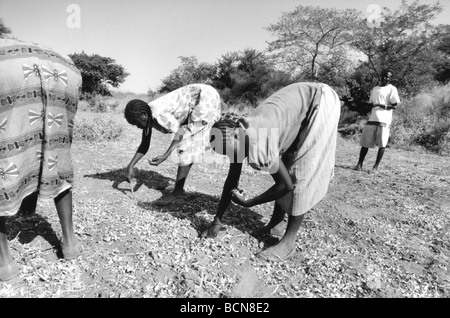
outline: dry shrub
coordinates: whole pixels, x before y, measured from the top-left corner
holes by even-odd
[[[347,139],[355,139],[359,138],[362,132],[362,130],[365,124],[365,121],[358,121],[358,122],[338,128],[338,132],[339,132],[341,136]]]
[[[93,97],[88,100],[89,106],[89,110],[92,112],[104,113],[107,112],[113,112],[118,108],[119,104],[119,102],[112,97],[105,97],[98,95],[94,97]]]
[[[226,103],[222,101],[221,105],[221,109],[222,113],[231,113],[244,116],[249,114],[254,108],[251,104],[242,102],[240,103],[234,103],[226,104]]]
[[[450,156],[450,131],[447,132],[447,133],[442,136],[438,142],[438,153],[441,155],[446,156]]]
[[[112,96],[105,96],[88,94],[84,94],[79,102],[78,109],[80,111],[92,112],[97,113],[122,113],[126,105],[130,100],[135,99],[141,99],[149,103],[149,97],[144,94],[139,94],[119,92],[115,92]]]
[[[86,100],[80,100],[78,104],[78,112],[83,111],[83,112],[88,111],[89,111],[91,106],[90,105],[88,101]]]
[[[78,112],[76,116],[74,131],[74,141],[91,141],[95,142],[110,141],[114,141],[120,138],[124,130],[123,123],[119,121],[117,116],[106,116],[106,114],[100,114],[85,112]]]
[[[414,141],[418,144],[433,152],[442,153],[440,147],[445,147],[445,139],[446,135],[450,132],[450,119],[446,118],[439,119],[432,119],[428,121],[425,121],[426,125],[423,125],[422,130],[418,132],[415,136]]]
[[[414,134],[414,132],[412,128],[403,126],[401,125],[393,125],[391,129],[390,139],[390,143],[391,143],[397,146],[405,149],[409,149],[413,146],[414,142],[413,138]]]
[[[448,152],[448,141],[447,136],[450,130],[450,85],[439,86],[429,91],[423,92],[409,99],[404,100],[396,109],[391,130],[391,142],[398,147],[409,147],[415,144],[437,153],[444,154]]]

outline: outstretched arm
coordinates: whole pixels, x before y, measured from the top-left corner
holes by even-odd
[[[134,177],[134,167],[142,158],[148,151],[150,144],[152,132],[152,128],[150,127],[147,132],[145,128],[143,129],[141,141],[140,145],[137,150],[135,154],[130,162],[127,167],[127,176],[128,182],[132,182],[131,181]]]
[[[286,167],[282,160],[279,160],[279,166],[276,172],[271,175],[275,182],[273,186],[263,193],[253,198],[246,200],[243,196],[234,191],[231,198],[234,203],[239,204],[245,207],[250,207],[272,201],[278,200],[286,194],[294,190],[294,186],[291,177],[288,172]]]
[[[386,110],[388,110],[395,109],[397,105],[397,103],[394,103],[389,105],[381,104],[373,104],[374,106],[372,107],[380,107]]]
[[[149,161],[150,164],[156,166],[160,164],[165,161],[169,157],[173,150],[177,148],[179,144],[183,139],[184,131],[184,129],[180,127],[170,145],[164,154],[156,157],[150,160]]]
[[[370,109],[376,106],[372,103],[368,101],[366,101],[360,100],[356,101],[351,97],[344,96],[339,99],[342,101],[343,101],[345,106],[346,106],[351,110],[355,110],[363,108]]]
[[[207,237],[216,237],[220,230],[221,225],[221,221],[224,213],[229,205],[231,201],[232,194],[232,190],[238,187],[240,177],[242,169],[242,163],[231,163],[226,181],[225,181],[221,197],[216,213],[215,217],[213,222],[208,230]]]

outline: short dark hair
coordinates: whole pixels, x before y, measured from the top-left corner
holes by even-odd
[[[383,75],[388,73],[389,71],[392,75],[393,73],[391,69],[383,69],[380,75]]]
[[[134,125],[136,124],[137,120],[143,111],[144,112],[148,115],[150,119],[151,117],[151,110],[149,106],[145,101],[138,99],[134,99],[130,101],[129,101],[126,106],[124,111],[124,115],[128,123]]]

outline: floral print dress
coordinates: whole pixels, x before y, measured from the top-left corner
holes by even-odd
[[[163,128],[165,133],[176,133],[181,127],[184,131],[183,138],[177,150],[177,158],[173,158],[182,166],[201,161],[203,153],[209,148],[210,131],[213,124],[220,119],[221,111],[221,101],[218,92],[211,86],[204,84],[191,84],[173,91],[149,103],[152,113],[153,119]]]

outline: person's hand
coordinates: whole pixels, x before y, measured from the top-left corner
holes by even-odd
[[[126,178],[129,183],[131,183],[134,178],[134,169],[132,168],[128,168],[128,170]]]
[[[350,95],[350,97],[346,95],[344,95],[339,99],[341,100],[345,103],[348,104],[346,103],[350,103],[354,101],[354,100]]]
[[[161,155],[159,156],[158,156],[150,160],[149,159],[149,164],[152,165],[158,166],[160,164],[165,161],[168,157],[169,156]]]
[[[249,205],[247,202],[247,201],[241,191],[237,189],[233,189],[231,192],[231,198],[232,202],[233,202],[240,205],[244,207],[249,207]]]
[[[204,238],[216,238],[219,233],[222,227],[222,224],[213,222],[207,230],[202,233],[201,237]]]
[[[344,101],[344,105],[345,105],[350,108],[353,108],[357,106],[355,103],[355,100],[351,97],[349,98],[348,98]]]

